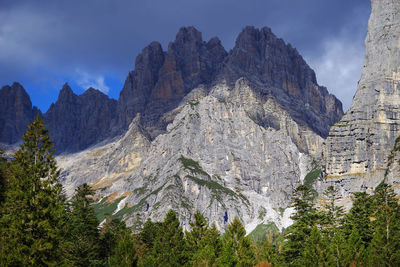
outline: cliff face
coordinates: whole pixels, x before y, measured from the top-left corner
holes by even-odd
[[[309,128],[324,138],[328,135],[329,127],[340,119],[343,114],[341,102],[334,96],[328,93],[327,89],[318,85],[316,79],[314,72],[299,54],[295,48],[275,36],[269,28],[265,27],[259,30],[253,27],[245,27],[238,37],[235,46],[229,54],[225,61],[220,77],[226,80],[230,83],[235,83],[240,77],[244,77],[255,84],[255,90],[261,97],[266,96],[273,97],[292,117],[296,122]],[[264,123],[268,123],[268,118],[266,118]]]
[[[389,0],[372,0],[372,12],[369,20],[367,37],[365,42],[366,48],[366,54],[361,78],[351,107],[339,122],[332,127],[326,142],[326,150],[325,154],[327,161],[326,168],[328,181],[340,184],[344,198],[351,192],[362,190],[371,190],[382,181],[387,165],[387,159],[395,140],[399,136],[400,112],[400,2]]]
[[[34,118],[37,114],[41,114],[39,110],[35,107],[33,107],[29,96],[23,87],[18,83],[13,83],[12,86],[5,86],[0,89],[0,142],[8,144],[13,144],[22,140],[22,135],[26,132],[28,124],[32,122]]]
[[[74,93],[67,83],[65,84],[60,92],[57,102],[51,105],[49,109],[44,115],[45,124],[50,130],[50,135],[54,141],[57,153],[64,152],[74,152],[84,149],[101,141],[108,137],[112,137],[111,131],[116,112],[117,102],[109,98],[100,91],[90,88],[79,96]]]
[[[170,43],[166,52],[157,41],[150,44],[137,56],[134,70],[129,73],[117,102],[92,89],[79,96],[75,95],[68,86],[64,86],[57,100],[43,116],[56,146],[56,153],[77,152],[101,142],[125,133],[134,117],[140,113],[141,124],[152,139],[165,132],[168,125],[176,114],[170,112],[177,108],[194,88],[202,87],[201,94],[208,94],[214,85],[225,83],[232,89],[238,79],[244,78],[251,84],[250,88],[258,100],[263,103],[276,103],[269,108],[283,109],[296,124],[295,128],[285,124],[274,113],[251,109],[251,118],[262,127],[272,127],[277,130],[284,127],[294,143],[304,152],[308,152],[307,136],[300,133],[305,129],[309,129],[322,137],[326,136],[330,126],[342,116],[342,104],[323,87],[318,85],[314,73],[295,49],[274,35],[269,28],[257,29],[247,26],[238,36],[235,47],[227,53],[216,36],[207,42],[202,40],[201,33],[193,27],[183,27],[179,31],[174,42]],[[20,140],[21,132],[9,130],[9,125],[1,137],[0,142],[11,143]],[[16,116],[14,110],[8,110],[12,123],[26,126],[29,119],[25,120],[24,116]],[[29,107],[29,97],[26,102]]]
[[[280,108],[273,98],[264,103],[259,100],[251,87],[251,83],[240,78],[233,87],[223,83],[213,86],[207,96],[201,87],[193,90],[183,101],[176,110],[169,112],[173,117],[164,134],[160,134],[152,142],[140,122],[139,114],[132,123],[124,137],[116,142],[68,156],[58,157],[57,161],[63,170],[61,180],[66,187],[68,194],[72,194],[75,187],[85,182],[89,183],[97,190],[97,194],[102,200],[117,201],[118,204],[112,212],[115,217],[124,219],[129,224],[149,218],[160,220],[170,208],[178,212],[184,227],[188,227],[195,210],[202,212],[211,222],[215,222],[220,229],[224,229],[235,216],[242,218],[249,232],[260,223],[274,221],[279,228],[286,227],[290,224],[289,211],[282,212],[288,205],[292,192],[300,183],[308,170],[312,158],[300,152],[287,133],[289,128],[296,129],[306,137],[309,147],[319,147],[323,139],[309,130],[303,129],[292,120],[287,112]],[[251,117],[254,110],[268,114],[272,111],[275,115],[280,129],[259,126]]]
[[[217,38],[212,39],[208,42],[204,42],[200,32],[193,27],[185,27],[180,29],[174,42],[170,43],[166,52],[163,51],[159,43],[154,42],[147,46],[137,58],[134,71],[129,73],[119,99],[118,108],[120,125],[122,129],[126,129],[136,114],[141,113],[142,122],[154,138],[156,136],[166,128],[166,124],[162,119],[162,114],[175,108],[187,93],[200,84],[210,84],[214,77],[218,67],[226,55],[226,52]]]

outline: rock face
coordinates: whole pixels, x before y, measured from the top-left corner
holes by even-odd
[[[363,190],[371,190],[383,180],[388,161],[388,157],[395,140],[399,136],[400,112],[400,2],[389,0],[373,0],[366,41],[366,54],[361,78],[351,107],[339,122],[332,127],[326,142],[326,150],[325,154],[327,161],[326,168],[328,181],[340,185],[343,197],[347,197],[351,192]]]
[[[281,126],[286,128],[287,133],[302,152],[308,153],[309,142],[313,142],[303,132],[311,130],[322,137],[326,137],[329,127],[342,116],[342,105],[334,96],[329,94],[325,88],[318,85],[314,73],[295,49],[274,35],[269,28],[257,29],[247,26],[238,36],[235,47],[227,54],[218,38],[214,37],[207,42],[202,40],[201,33],[193,27],[183,27],[179,31],[174,42],[170,43],[166,52],[157,41],[150,44],[136,58],[134,71],[130,72],[117,102],[92,89],[79,96],[75,95],[68,86],[64,86],[57,100],[43,116],[56,146],[56,153],[76,152],[125,133],[132,120],[137,114],[141,114],[141,124],[152,140],[166,131],[167,127],[177,113],[171,112],[196,88],[202,88],[196,92],[207,95],[215,84],[226,84],[232,89],[238,79],[245,78],[258,101],[271,104],[267,113],[261,109],[249,111],[253,120],[262,127],[272,127],[279,131]],[[283,111],[297,126],[282,124],[281,118],[270,111],[276,108],[277,113]],[[7,143],[15,142],[20,135],[13,137],[8,129],[0,141]],[[16,124],[26,125],[26,121],[16,119]]]
[[[33,107],[29,96],[23,87],[18,83],[13,83],[12,86],[5,86],[0,89],[0,143],[13,144],[22,140],[22,135],[26,132],[28,124],[32,122],[34,118],[37,114],[41,114],[39,110],[35,107]]]
[[[164,113],[175,108],[187,93],[200,84],[210,84],[214,78],[219,66],[227,53],[217,38],[212,39],[208,42],[204,42],[200,32],[193,27],[183,27],[179,31],[174,42],[170,43],[166,52],[163,52],[160,43],[154,42],[144,48],[141,54],[137,57],[134,71],[129,73],[127,78],[118,103],[119,121],[123,129],[126,129],[136,114],[141,113],[143,124],[154,137],[164,130],[167,125],[161,119]]]
[[[254,82],[256,92],[262,96],[266,96],[273,97],[284,109],[288,111],[292,118],[301,125],[305,125],[324,138],[328,135],[329,127],[340,119],[343,114],[341,102],[334,96],[328,93],[327,89],[318,85],[314,71],[310,68],[295,48],[275,36],[267,26],[259,30],[253,27],[245,27],[238,37],[235,46],[229,54],[224,62],[224,66],[220,76],[229,82],[234,83],[241,77],[246,77],[249,81]],[[264,118],[264,122],[268,124],[269,118]]]
[[[215,222],[221,230],[236,216],[243,218],[249,232],[260,223],[274,221],[280,228],[289,226],[288,212],[281,212],[287,207],[292,192],[304,177],[307,172],[311,158],[300,151],[287,133],[290,127],[301,129],[285,110],[272,108],[279,106],[272,97],[266,102],[261,102],[251,87],[251,83],[240,78],[233,87],[223,83],[213,86],[208,96],[202,92],[203,88],[195,88],[172,113],[174,118],[164,134],[160,134],[152,142],[144,129],[140,124],[141,118],[137,115],[124,137],[112,143],[69,156],[57,157],[58,164],[63,168],[61,180],[70,196],[76,186],[88,181],[97,190],[97,194],[102,200],[117,201],[113,211],[115,217],[124,219],[131,225],[138,219],[144,220],[148,217],[158,221],[171,208],[177,211],[184,226],[187,227],[192,215],[197,210],[201,211],[210,221]],[[250,117],[254,109],[267,114],[275,113],[280,130],[259,125]],[[313,140],[316,146],[322,142],[322,138],[308,129],[308,140]]]
[[[117,101],[110,99],[104,94],[96,89],[90,88],[80,95],[75,95],[67,83],[65,84],[60,92],[57,102],[51,105],[49,109],[44,115],[45,124],[50,130],[50,135],[54,141],[57,152],[72,152],[79,151],[99,142],[103,140],[107,137],[111,137],[111,132],[114,119],[116,116]]]

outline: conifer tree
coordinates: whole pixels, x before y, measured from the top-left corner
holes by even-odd
[[[118,234],[115,247],[113,250],[112,255],[110,259],[110,266],[127,267],[136,266],[137,264],[136,247],[136,243],[134,239],[129,230],[126,227],[123,231]]]
[[[167,214],[157,234],[154,244],[153,251],[153,255],[155,262],[155,266],[180,266],[184,265],[187,261],[186,250],[186,246],[183,232],[176,214],[172,209]]]
[[[27,132],[23,135],[23,142],[16,153],[10,178],[2,211],[3,215],[0,219],[0,244],[1,250],[0,265],[29,265],[33,266],[48,265],[57,265],[61,257],[59,247],[61,239],[62,218],[65,213],[64,198],[61,185],[57,180],[59,173],[53,155],[53,145],[41,119],[37,116],[33,123],[29,125]]]
[[[328,240],[322,236],[320,232],[316,226],[314,226],[311,231],[310,236],[307,240],[303,253],[302,262],[301,266],[311,266],[309,267],[316,266],[316,267],[323,266],[335,266],[335,260],[332,254],[329,244]]]
[[[283,254],[286,262],[291,266],[298,266],[302,256],[302,252],[304,249],[307,239],[311,232],[312,227],[317,223],[318,216],[316,211],[314,207],[314,203],[315,195],[312,190],[308,187],[304,185],[301,185],[296,188],[292,200],[292,205],[295,209],[295,211],[291,218],[295,223],[290,227],[286,236],[287,241],[284,243]]]
[[[346,224],[344,228],[347,235],[349,235],[353,232],[357,232],[361,239],[361,246],[362,244],[366,249],[372,239],[373,230],[373,226],[371,222],[373,220],[372,216],[374,211],[374,205],[371,196],[364,192],[356,192],[353,197],[353,205],[348,214],[346,214],[345,219]]]
[[[218,260],[219,264],[217,265],[230,266],[236,266],[234,265],[243,266],[254,266],[256,262],[256,258],[252,244],[248,236],[247,238],[245,229],[243,225],[236,216],[233,221],[229,224],[225,233],[223,237],[223,246],[221,256]]]
[[[83,184],[75,190],[75,194],[72,200],[72,209],[71,213],[68,217],[68,227],[66,231],[65,241],[63,247],[63,253],[67,264],[75,266],[88,266],[101,261],[100,254],[101,245],[100,244],[100,236],[98,227],[99,223],[96,216],[93,208],[90,204],[94,201],[90,197],[95,193],[87,184]]]
[[[382,183],[376,188],[374,196],[376,211],[374,215],[375,219],[374,224],[375,225],[373,237],[369,249],[369,264],[372,266],[400,266],[400,209],[392,188],[385,183]]]

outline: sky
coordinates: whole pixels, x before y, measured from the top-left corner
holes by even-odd
[[[0,86],[9,85],[16,81],[22,84],[31,97],[32,102],[44,112],[48,109],[51,103],[56,101],[59,91],[64,83],[68,82],[75,93],[80,94],[90,87],[97,88],[117,100],[128,72],[134,69],[135,58],[148,43],[158,40],[166,51],[169,42],[173,41],[180,27],[185,26],[193,26],[202,32],[203,40],[207,41],[215,36],[219,37],[227,51],[234,46],[236,37],[245,26],[250,25],[260,28],[266,26],[270,27],[275,34],[296,48],[315,72],[319,84],[325,86],[342,101],[345,111],[349,108],[359,80],[364,57],[364,43],[370,11],[370,1],[365,0],[195,0],[16,0],[0,0]]]

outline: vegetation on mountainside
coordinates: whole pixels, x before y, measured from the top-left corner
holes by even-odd
[[[248,237],[241,221],[237,218],[227,225],[225,234],[220,234],[215,224],[210,225],[200,211],[194,214],[190,231],[183,231],[176,213],[170,210],[162,222],[147,221],[138,228],[130,228],[117,218],[126,212],[131,213],[146,202],[146,198],[156,192],[149,192],[136,206],[123,208],[114,215],[103,215],[107,213],[112,214],[123,198],[119,198],[113,203],[107,203],[104,199],[94,203],[93,197],[94,191],[86,184],[77,188],[71,200],[67,201],[57,180],[59,173],[53,155],[52,144],[41,120],[37,117],[24,136],[24,141],[13,160],[6,160],[0,156],[0,266],[206,266],[400,266],[400,206],[392,188],[383,182],[376,188],[374,194],[354,193],[352,208],[346,213],[337,203],[337,191],[331,186],[324,193],[325,201],[321,210],[315,207],[315,194],[306,183],[295,190],[292,201],[294,224],[280,234],[274,224],[258,226]],[[181,162],[196,175],[202,172],[197,162],[182,157]],[[217,184],[203,184],[216,190],[226,190]],[[261,209],[260,217],[265,215]],[[155,191],[163,189],[164,185]]]

